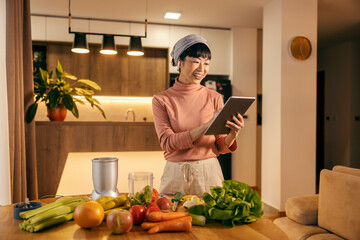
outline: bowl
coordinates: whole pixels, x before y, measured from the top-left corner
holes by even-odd
[[[13,217],[16,219],[24,219],[19,216],[20,212],[28,211],[31,210],[36,209],[42,206],[43,205],[39,202],[29,202],[30,205],[27,209],[26,207],[26,203],[20,203],[13,206]]]

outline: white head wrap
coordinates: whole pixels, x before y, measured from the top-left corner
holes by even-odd
[[[179,40],[178,40],[174,46],[170,55],[173,59],[173,66],[176,66],[178,60],[181,54],[187,49],[191,46],[197,43],[201,43],[205,44],[210,50],[210,48],[206,40],[201,36],[196,34],[192,34],[184,37]]]

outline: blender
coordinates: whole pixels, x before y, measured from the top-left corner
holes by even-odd
[[[91,195],[94,201],[95,200],[100,197],[105,196],[109,196],[116,197],[120,195],[117,188],[118,172],[118,158],[112,157],[106,157],[104,158],[96,158],[92,159],[92,173],[93,183],[94,189]]]

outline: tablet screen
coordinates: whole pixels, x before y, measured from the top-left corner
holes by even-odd
[[[227,134],[229,133],[230,129],[226,127],[225,126],[227,120],[232,121],[232,116],[235,115],[236,117],[237,113],[239,113],[243,116],[246,112],[247,110],[255,100],[255,97],[249,97],[231,96],[227,101],[224,106],[219,112],[218,114],[213,120],[205,132],[204,135]]]

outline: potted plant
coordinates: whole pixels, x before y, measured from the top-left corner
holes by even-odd
[[[53,121],[64,121],[68,109],[76,118],[80,117],[76,103],[85,104],[84,100],[90,103],[92,108],[96,107],[100,111],[104,118],[106,118],[104,111],[102,110],[98,101],[92,97],[94,93],[92,89],[101,91],[100,86],[93,81],[86,79],[80,79],[64,71],[59,61],[57,62],[56,73],[57,79],[52,79],[52,71],[49,73],[41,68],[40,69],[40,78],[34,78],[34,89],[36,94],[35,102],[28,107],[26,114],[26,122],[29,123],[34,119],[39,103],[43,101],[46,105],[48,110],[48,117]],[[73,97],[75,96],[81,96],[79,97]]]

